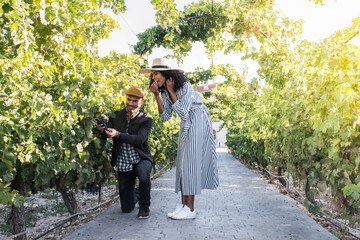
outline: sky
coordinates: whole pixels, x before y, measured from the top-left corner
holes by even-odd
[[[326,0],[324,6],[319,5],[315,5],[314,1],[302,0],[275,0],[275,9],[280,9],[284,15],[295,20],[303,19],[303,31],[302,38],[310,41],[319,41],[330,36],[338,30],[350,26],[353,18],[360,17],[360,0]],[[119,53],[132,53],[132,47],[137,41],[137,34],[142,32],[151,27],[156,25],[155,18],[155,12],[149,0],[125,0],[127,11],[118,15],[114,15],[109,10],[107,13],[120,23],[121,30],[116,30],[110,34],[109,38],[100,41],[98,47],[100,56],[105,56],[111,51],[115,51]],[[170,60],[171,65],[176,65],[181,68],[186,72],[193,71],[198,67],[208,69],[211,63],[211,58],[206,55],[204,47],[201,43],[196,43],[188,56],[184,58],[184,62],[180,65],[174,60]],[[213,57],[213,63],[217,64],[232,63],[237,71],[240,73],[245,65],[248,69],[248,80],[256,76],[257,64],[250,61],[245,62],[241,61],[241,55],[237,54],[224,55],[222,52],[216,52]],[[150,65],[154,58],[161,57],[171,53],[171,51],[161,48],[155,50],[147,57]],[[175,0],[178,10],[182,10],[184,6],[196,0]],[[360,47],[360,36],[351,41]]]

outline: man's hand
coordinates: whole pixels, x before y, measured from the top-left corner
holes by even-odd
[[[98,123],[95,119],[94,126],[95,128],[101,132],[103,132],[105,128],[104,127],[102,124],[98,124]]]
[[[108,130],[105,130],[105,132],[109,138],[113,138],[119,135],[119,132],[113,128],[108,128]]]

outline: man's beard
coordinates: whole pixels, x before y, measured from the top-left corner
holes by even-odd
[[[136,106],[127,105],[127,109],[126,107],[127,111],[128,112],[136,112],[138,108],[134,107]]]
[[[129,105],[126,107],[126,111],[129,117],[132,118],[138,113],[139,109],[139,107],[135,108],[134,106]],[[128,107],[132,107],[131,109]]]

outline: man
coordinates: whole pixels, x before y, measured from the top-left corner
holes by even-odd
[[[124,213],[129,213],[134,209],[136,201],[135,192],[135,181],[137,176],[139,180],[139,211],[137,217],[140,219],[148,219],[150,215],[149,205],[150,207],[150,193],[151,185],[150,174],[152,167],[152,158],[148,144],[148,138],[152,128],[153,120],[150,115],[140,108],[144,100],[144,91],[139,87],[134,86],[126,90],[126,108],[116,112],[114,118],[110,118],[107,125],[107,130],[104,129],[104,126],[97,124],[94,126],[101,132],[100,137],[104,138],[108,137],[113,138],[113,144],[111,165],[117,168],[121,208]]]

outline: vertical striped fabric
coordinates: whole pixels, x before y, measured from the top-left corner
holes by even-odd
[[[215,141],[213,133],[212,122],[210,114],[204,105],[201,96],[194,90],[189,82],[186,82],[181,90],[176,92],[178,99],[173,105],[168,94],[166,91],[162,93],[162,100],[164,107],[164,111],[160,116],[165,121],[169,120],[174,112],[181,118],[179,139],[176,166],[176,179],[175,192],[182,191],[184,195],[197,195],[201,193],[201,189],[216,189],[219,184],[217,165],[217,157]]]

